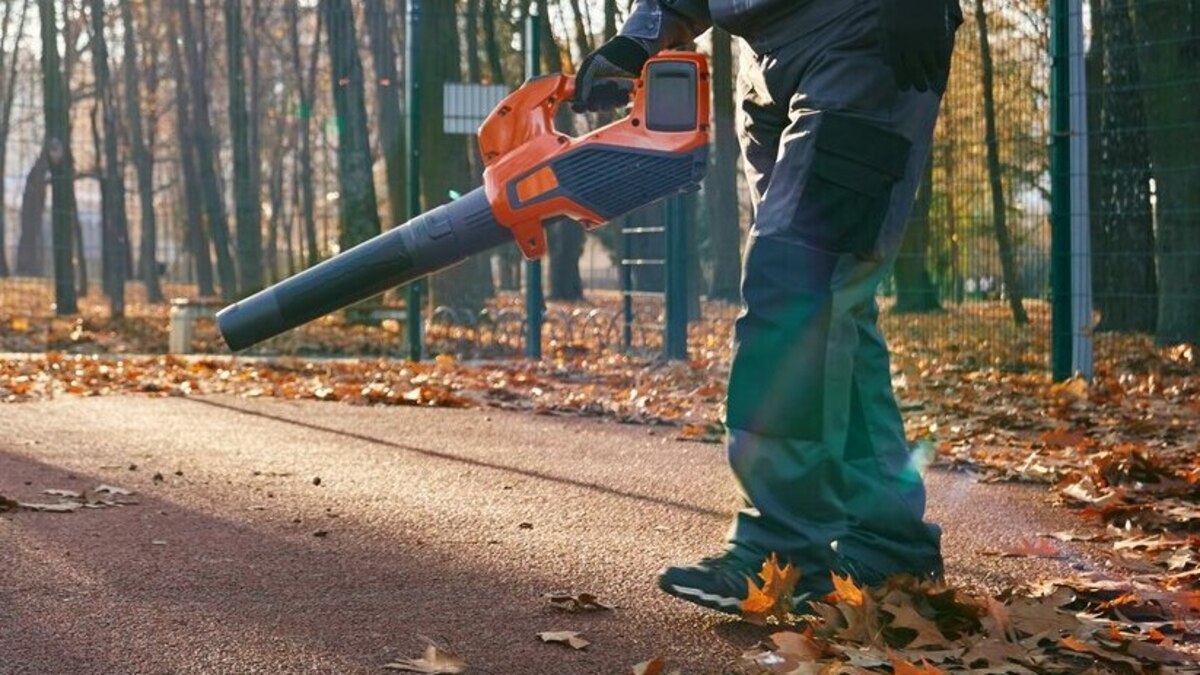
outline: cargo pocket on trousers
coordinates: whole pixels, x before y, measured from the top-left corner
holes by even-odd
[[[835,253],[868,254],[873,251],[888,212],[893,188],[904,177],[912,145],[905,137],[881,125],[845,114],[825,112],[816,133],[814,156],[791,228],[801,240],[816,248]]]

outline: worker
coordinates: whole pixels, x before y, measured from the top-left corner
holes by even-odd
[[[772,553],[801,572],[795,602],[829,593],[833,573],[873,586],[898,573],[939,580],[943,573],[939,527],[925,522],[926,492],[908,443],[892,387],[888,351],[877,324],[876,288],[895,260],[928,154],[939,106],[947,84],[955,33],[963,18],[956,0],[636,0],[620,34],[583,59],[576,76],[575,110],[603,110],[622,104],[622,90],[605,79],[636,77],[650,56],[664,49],[685,46],[714,24],[742,38],[736,123],[753,207],[753,223],[744,257],[743,310],[736,322],[726,411],[728,461],[743,500],[721,552],[692,565],[669,567],[660,574],[659,587],[668,594],[716,610],[738,615],[748,584]]]

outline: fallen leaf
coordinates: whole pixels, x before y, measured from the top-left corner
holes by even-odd
[[[790,563],[781,568],[776,554],[772,553],[764,563],[758,575],[763,583],[760,588],[750,577],[746,578],[748,589],[747,597],[742,601],[740,608],[744,619],[752,623],[765,624],[772,617],[785,622],[793,607],[793,595],[800,576],[799,571]]]
[[[421,658],[411,659],[402,659],[393,663],[385,664],[382,668],[389,670],[418,673],[426,675],[453,675],[465,672],[467,665],[465,661],[452,651],[429,641]]]
[[[1002,553],[1003,557],[1024,557],[1047,558],[1051,559],[1061,557],[1060,549],[1047,539],[1031,539],[1023,541],[1017,545],[1007,549]]]
[[[51,496],[55,496],[70,499],[78,499],[82,498],[82,494],[78,491],[63,489],[45,489],[42,493]]]
[[[679,675],[680,671],[676,670],[666,671],[667,663],[663,658],[656,658],[638,664],[633,667],[632,675]]]
[[[38,512],[61,513],[70,513],[82,508],[82,504],[78,502],[61,502],[52,504],[42,503],[30,503],[22,502],[18,504],[22,509]]]
[[[586,640],[582,638],[580,633],[569,631],[550,631],[536,634],[544,643],[556,643],[565,645],[577,650],[582,650],[591,644]]]
[[[894,654],[889,654],[889,659],[893,667],[894,675],[942,675],[944,671],[930,664],[926,661],[922,660],[921,665],[918,666]]]
[[[919,649],[929,647],[943,648],[947,646],[948,641],[942,633],[937,624],[922,615],[910,604],[903,605],[885,605],[881,609],[894,617],[888,625],[888,629],[902,629],[915,633],[914,637],[903,645],[906,649]]]
[[[1073,636],[1065,636],[1058,641],[1060,645],[1072,651],[1081,653],[1098,654],[1097,650],[1093,647],[1085,643]]]
[[[569,594],[551,594],[543,594],[549,605],[554,608],[569,612],[608,611],[613,608],[600,602],[595,596],[589,593]]]
[[[842,602],[853,607],[861,607],[864,602],[864,595],[862,589],[857,586],[848,575],[845,579],[834,573],[832,577],[834,589],[834,603]]]
[[[126,489],[106,484],[98,485],[93,492],[112,494],[110,495],[130,496],[134,494],[134,492]]]

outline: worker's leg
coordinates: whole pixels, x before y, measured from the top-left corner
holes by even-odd
[[[746,500],[729,540],[735,550],[761,555],[774,551],[798,563],[818,589],[845,560],[882,572],[930,572],[939,568],[937,530],[923,523],[924,499],[920,478],[911,472],[900,419],[892,395],[885,349],[867,308],[898,247],[931,137],[939,101],[937,95],[899,91],[879,54],[875,3],[856,2],[833,28],[770,56],[763,75],[774,99],[788,101],[789,123],[782,136],[777,164],[760,206],[748,252],[744,290],[746,311],[738,322],[729,400],[730,462]],[[835,545],[840,558],[829,555]]]

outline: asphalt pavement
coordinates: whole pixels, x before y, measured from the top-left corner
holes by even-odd
[[[24,501],[53,501],[42,489],[91,490],[103,483],[134,491],[138,504],[62,514],[21,511],[0,515],[0,674],[380,673],[382,664],[421,652],[423,635],[454,648],[472,667],[471,674],[626,674],[639,661],[663,656],[688,673],[721,673],[767,631],[662,596],[653,585],[658,568],[716,552],[737,501],[720,446],[677,441],[670,429],[500,411],[356,407],[343,404],[215,397],[113,396],[0,406],[0,494]],[[1106,565],[1101,552],[1084,544],[1064,544],[1061,560],[994,556],[1043,532],[1088,529],[1087,522],[1049,504],[1047,490],[1030,486],[981,484],[968,475],[930,471],[931,518],[943,525],[950,582],[997,591],[1011,585]],[[541,594],[557,591],[590,592],[617,609],[610,612],[570,615],[546,606]],[[537,632],[577,630],[592,644],[582,652],[538,641]]]

